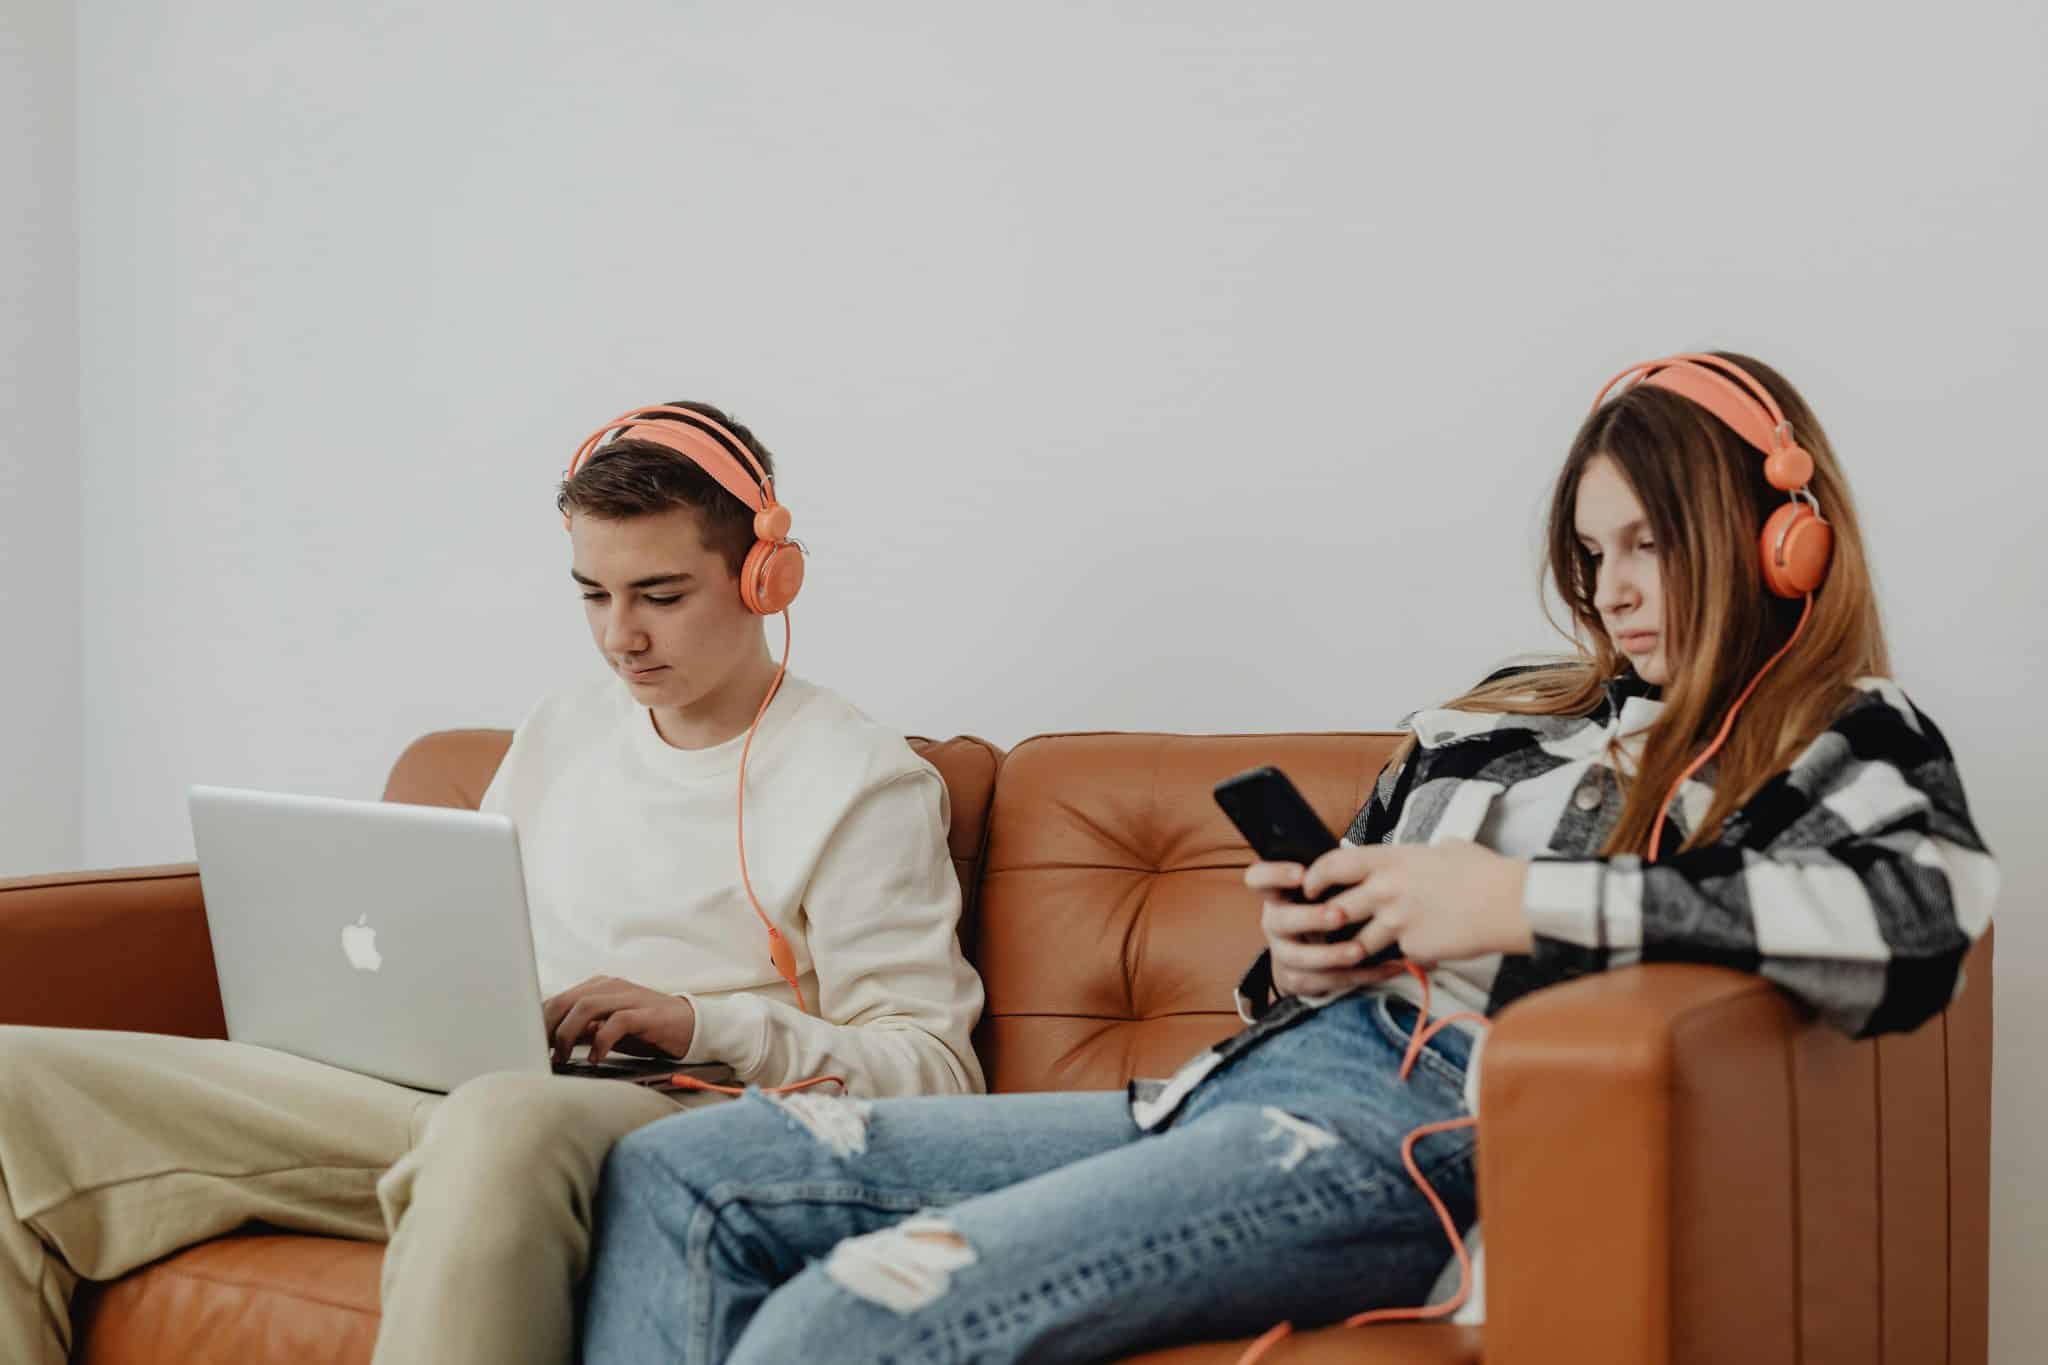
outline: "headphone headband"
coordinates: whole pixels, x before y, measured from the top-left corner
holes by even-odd
[[[1706,353],[1683,353],[1627,367],[1604,385],[1594,400],[1592,411],[1597,413],[1617,386],[1630,380],[1669,391],[1708,411],[1764,456],[1763,474],[1768,485],[1792,497],[1768,518],[1759,537],[1762,565],[1767,587],[1781,597],[1798,597],[1812,592],[1823,581],[1832,551],[1832,532],[1807,487],[1815,469],[1811,454],[1800,445],[1775,397],[1742,367],[1722,357]]]
[[[743,441],[721,424],[691,409],[670,405],[657,405],[633,409],[598,428],[579,446],[565,476],[571,479],[614,431],[624,439],[644,440],[665,446],[699,467],[749,509],[758,512],[775,504],[772,479]],[[649,417],[675,417],[676,421],[642,421]]]
[[[719,422],[692,409],[674,405],[655,405],[633,409],[598,428],[579,445],[564,478],[570,480],[612,434],[662,445],[700,469],[753,513],[752,528],[755,541],[737,570],[742,603],[758,616],[783,612],[800,590],[804,575],[804,551],[800,544],[789,539],[791,513],[775,499],[772,477],[746,444]],[[678,421],[646,421],[651,417],[675,417]],[[564,513],[564,527],[573,529],[572,517]]]
[[[1635,376],[1642,383],[1670,391],[1708,410],[1766,458],[1797,444],[1788,421],[1770,391],[1739,366],[1719,356],[1706,353],[1683,353],[1631,366],[1607,381],[1591,406],[1597,411],[1616,387]]]

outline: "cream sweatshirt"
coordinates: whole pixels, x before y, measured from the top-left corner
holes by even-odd
[[[725,1062],[746,1082],[769,1087],[828,1072],[845,1076],[849,1093],[865,1097],[979,1092],[985,1083],[969,1037],[983,1004],[982,985],[957,946],[960,893],[947,846],[949,799],[942,779],[907,743],[834,694],[790,675],[764,716],[747,766],[747,866],[760,904],[794,949],[799,982],[814,1014],[804,1014],[769,960],[766,934],[742,891],[736,839],[736,790],[743,737],[707,750],[678,751],[658,736],[651,714],[611,678],[549,698],[526,717],[480,806],[510,816],[518,828],[541,990],[549,995],[600,974],[690,999],[697,1015],[688,1062]]]

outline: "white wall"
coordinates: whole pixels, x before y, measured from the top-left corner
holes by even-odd
[[[0,724],[0,877],[66,867],[80,862],[80,652],[77,267],[76,25],[70,0],[11,0],[0,8]]]
[[[509,725],[546,688],[590,673],[550,485],[584,429],[626,405],[688,394],[726,403],[771,441],[814,562],[797,618],[797,666],[903,728],[1013,740],[1053,728],[1261,729],[1379,727],[1547,636],[1535,613],[1536,502],[1597,383],[1626,362],[1667,349],[1735,345],[1779,364],[1822,412],[1859,490],[1906,684],[1949,731],[2010,884],[2000,936],[1995,1359],[2048,1337],[2048,1147],[2031,1058],[2048,1048],[2048,866],[2033,828],[2044,757],[2033,683],[2048,660],[2039,543],[2044,204],[2044,15],[2036,3],[1968,4],[1935,23],[1862,6],[1498,7],[1296,4],[1265,20],[1232,3],[1123,6],[511,4],[408,7],[84,0],[80,23],[86,860],[125,863],[187,854],[181,788],[195,779],[369,795],[404,742],[440,725]]]

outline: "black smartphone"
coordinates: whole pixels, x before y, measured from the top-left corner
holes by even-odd
[[[1214,798],[1262,861],[1294,862],[1306,867],[1340,844],[1285,774],[1273,766],[1261,766],[1225,779],[1214,787]],[[1372,966],[1399,958],[1399,945],[1390,945],[1359,964]],[[1363,923],[1351,923],[1325,934],[1325,941],[1339,941],[1356,935]],[[1334,885],[1312,899],[1317,904],[1339,893],[1345,888]],[[1297,892],[1289,892],[1285,898],[1300,901],[1305,899]]]

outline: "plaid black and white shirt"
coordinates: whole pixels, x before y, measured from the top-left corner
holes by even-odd
[[[1647,863],[1639,856],[1598,854],[1622,812],[1622,784],[1662,706],[1654,689],[1628,673],[1608,684],[1602,701],[1585,717],[1545,717],[1429,709],[1407,718],[1418,744],[1400,769],[1385,771],[1345,837],[1351,844],[1475,842],[1531,861],[1523,896],[1534,952],[1442,963],[1431,974],[1436,1013],[1472,1009],[1491,1016],[1521,995],[1595,971],[1653,960],[1726,965],[1765,976],[1854,1037],[1912,1029],[1944,1009],[1960,987],[1963,958],[1989,922],[2000,878],[1970,816],[1950,749],[1934,724],[1889,679],[1864,679],[1835,722],[1728,819],[1713,843]],[[1238,986],[1239,1011],[1252,1026],[1195,1058],[1169,1081],[1136,1081],[1131,1090],[1134,1117],[1146,1129],[1164,1125],[1203,1077],[1330,1000],[1274,999],[1269,959],[1263,953]],[[1677,849],[1712,802],[1712,764],[1686,782],[1666,819],[1662,844]],[[1421,1003],[1417,983],[1404,975],[1380,986]]]

